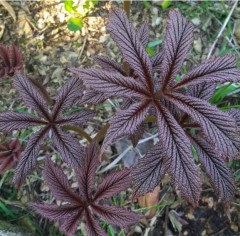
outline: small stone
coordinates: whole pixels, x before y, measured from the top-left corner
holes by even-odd
[[[155,25],[160,25],[162,19],[159,17],[157,17],[155,23]]]
[[[198,40],[194,40],[194,49],[197,53],[201,53],[202,51],[202,42],[200,38],[196,39]]]
[[[134,232],[138,233],[142,233],[142,231],[141,227],[137,225],[134,230]]]
[[[201,22],[199,18],[194,18],[191,20],[193,24],[198,26],[198,24],[199,26]]]
[[[68,62],[67,58],[63,55],[62,55],[59,60],[60,60],[61,63],[64,64]]]
[[[154,7],[152,9],[152,14],[157,15],[158,13],[158,8]]]
[[[101,43],[105,43],[103,42],[107,41],[108,38],[110,38],[106,35],[102,35],[101,37],[100,35],[99,42]]]
[[[43,63],[47,61],[48,57],[45,55],[43,55],[40,59],[39,57],[39,61]]]
[[[235,232],[239,232],[239,229],[237,225],[233,224],[231,224],[231,229]]]
[[[100,28],[101,33],[102,32],[106,32],[106,27],[104,26]]]

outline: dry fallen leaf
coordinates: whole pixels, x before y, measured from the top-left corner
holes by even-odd
[[[16,15],[14,10],[10,4],[5,0],[1,0],[0,2],[3,6],[9,13],[12,17],[15,22],[16,20]]]
[[[31,36],[32,35],[34,30],[38,30],[37,29],[28,17],[25,12],[26,11],[20,10],[18,13],[18,34],[21,35]]]
[[[153,191],[153,192],[148,193],[144,196],[142,196],[138,197],[138,202],[140,207],[143,208],[150,208],[149,211],[145,214],[146,218],[151,218],[155,216],[157,209],[152,206],[155,206],[158,204],[159,200],[159,198],[160,186],[157,186]]]
[[[4,32],[5,26],[4,24],[0,24],[0,40],[2,37]]]
[[[182,226],[187,225],[188,225],[188,222],[181,217],[182,215],[182,214],[175,211],[176,210],[171,210],[168,214],[168,215],[173,227],[174,227],[175,231],[178,231],[180,233],[182,230]]]

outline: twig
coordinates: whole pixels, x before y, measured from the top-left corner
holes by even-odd
[[[116,106],[112,100],[108,98],[107,100],[115,109],[116,107]]]
[[[143,157],[142,153],[140,151],[136,146],[135,148],[141,158]]]
[[[65,130],[69,130],[77,132],[83,137],[90,143],[92,142],[92,140],[91,136],[87,133],[81,128],[76,126],[64,126],[63,129]]]
[[[86,45],[87,40],[87,36],[85,36],[83,42],[83,46],[82,44],[81,50],[79,54],[79,58],[81,58],[82,55],[85,47]]]
[[[224,31],[231,17],[233,12],[237,5],[238,1],[239,0],[236,0],[226,19],[219,32],[214,42],[213,41],[212,47],[211,47],[209,52],[207,58],[211,58],[210,57],[212,54],[216,44],[219,39]]]
[[[167,236],[168,234],[168,220],[169,206],[166,206],[165,216],[164,227],[164,236]]]
[[[238,51],[235,47],[235,46],[227,36],[226,39],[227,40],[229,44],[238,55],[240,58],[240,53]]]
[[[112,162],[104,168],[102,170],[98,171],[99,174],[103,173],[113,168],[117,163],[121,161],[121,160],[133,147],[132,145],[130,146],[126,149]],[[141,144],[150,140],[153,139],[159,135],[157,134],[154,135],[144,139],[141,139],[138,144]]]
[[[236,26],[236,24],[234,24],[234,26],[232,30],[231,36],[230,38],[227,36],[225,37],[228,42],[229,46],[231,46],[233,49],[238,55],[240,58],[240,54],[236,48],[237,45],[238,47],[238,45],[234,40],[234,34]],[[221,25],[223,25],[220,20],[219,21],[216,17],[217,22]]]
[[[126,12],[128,19],[130,16],[130,12],[131,4],[131,0],[124,0],[123,5],[123,7]]]

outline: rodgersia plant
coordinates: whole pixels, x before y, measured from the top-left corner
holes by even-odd
[[[109,145],[114,139],[124,136],[134,134],[144,122],[149,115],[155,116],[160,142],[141,159],[133,171],[134,196],[137,196],[152,191],[161,180],[164,174],[168,173],[177,192],[193,204],[197,206],[201,190],[199,167],[195,164],[191,148],[192,144],[196,148],[200,161],[209,175],[213,185],[219,194],[220,199],[227,201],[233,196],[235,187],[231,176],[224,161],[236,159],[239,155],[240,139],[235,120],[226,112],[221,111],[207,101],[213,93],[215,88],[214,84],[218,82],[237,82],[240,78],[240,73],[236,66],[237,57],[230,55],[219,57],[213,57],[197,66],[181,78],[179,82],[175,81],[176,76],[181,73],[181,68],[193,41],[193,25],[186,20],[178,10],[170,10],[167,25],[167,30],[162,49],[153,59],[146,53],[143,41],[147,42],[148,34],[147,26],[141,28],[141,37],[136,29],[132,26],[123,9],[112,9],[109,18],[107,28],[122,53],[124,61],[128,64],[131,73],[126,76],[119,70],[120,66],[110,61],[105,57],[98,59],[105,69],[85,69],[71,68],[71,71],[82,79],[85,85],[98,93],[102,93],[106,99],[113,96],[130,100],[129,106],[119,111],[110,121],[110,127],[106,135],[103,147]],[[112,69],[106,70],[107,66]]]
[[[0,170],[0,174],[12,168],[15,164],[15,163],[19,161],[21,157],[20,152],[21,154],[21,145],[18,139],[14,139],[14,140],[7,141],[0,145],[0,161],[1,165]]]
[[[76,170],[79,187],[78,194],[71,188],[67,178],[59,167],[54,165],[52,161],[48,158],[44,172],[44,179],[52,191],[55,198],[68,203],[61,206],[51,205],[31,204],[39,213],[52,220],[60,220],[62,223],[60,230],[71,236],[76,230],[81,218],[84,217],[86,224],[86,228],[89,235],[107,235],[98,222],[98,218],[102,219],[107,222],[121,227],[125,227],[137,222],[142,216],[123,208],[103,204],[99,204],[101,200],[108,199],[113,195],[119,193],[127,188],[131,186],[130,169],[124,169],[110,174],[102,180],[98,187],[94,192],[95,173],[99,164],[99,155],[100,151],[96,142],[95,142],[85,149],[82,167]]]
[[[88,120],[92,118],[94,114],[93,111],[85,111],[78,113],[76,113],[66,116],[62,114],[65,110],[69,108],[73,103],[81,94],[81,87],[82,85],[80,80],[76,78],[71,79],[63,86],[55,100],[56,100],[51,112],[48,110],[47,102],[42,95],[30,80],[23,74],[17,74],[13,83],[27,106],[35,110],[38,115],[38,117],[28,114],[20,113],[12,111],[0,112],[0,130],[7,132],[27,128],[33,126],[40,126],[41,128],[31,136],[25,149],[22,157],[16,169],[14,177],[15,182],[19,186],[22,182],[24,178],[37,164],[37,156],[44,141],[49,135],[52,139],[63,160],[73,167],[80,166],[82,155],[82,151],[83,149],[79,142],[69,134],[62,131],[60,127],[70,125],[81,125]]]
[[[2,80],[6,78],[7,76],[11,76],[14,75],[15,72],[19,71],[23,71],[23,56],[21,52],[15,45],[7,46],[0,45],[0,80]]]
[[[129,188],[132,181],[133,197],[144,195],[152,190],[158,185],[165,174],[169,174],[172,183],[177,193],[182,196],[194,205],[198,205],[201,190],[200,171],[193,158],[192,147],[196,151],[198,158],[220,200],[230,202],[236,190],[232,176],[226,165],[226,161],[239,158],[240,140],[240,113],[237,109],[223,112],[208,102],[215,90],[216,83],[233,82],[240,81],[240,72],[236,67],[236,57],[230,54],[220,57],[213,57],[195,67],[186,74],[182,73],[181,68],[193,42],[193,25],[184,18],[178,10],[174,9],[169,12],[166,34],[161,51],[155,57],[150,57],[145,50],[149,36],[147,23],[142,24],[139,28],[135,29],[129,21],[124,10],[112,9],[108,20],[107,29],[118,46],[123,56],[124,66],[112,61],[106,56],[98,56],[94,59],[103,69],[92,68],[88,69],[71,68],[70,70],[75,74],[73,78],[68,80],[56,97],[54,105],[45,99],[46,93],[43,88],[18,70],[14,79],[14,85],[27,106],[36,112],[38,116],[10,111],[0,112],[0,128],[2,132],[9,132],[34,126],[42,127],[31,136],[22,155],[14,176],[15,182],[19,187],[26,175],[36,167],[38,154],[46,137],[51,138],[61,157],[75,172],[78,184],[78,189],[72,189],[68,180],[61,168],[53,163],[51,156],[47,157],[43,177],[56,199],[62,201],[61,206],[55,204],[47,205],[36,203],[31,204],[36,211],[49,219],[62,222],[60,229],[68,235],[73,235],[82,219],[86,223],[87,235],[106,235],[105,231],[101,228],[98,221],[102,219],[108,223],[124,227],[134,223],[142,217],[127,209],[106,205],[104,200]],[[94,105],[102,102],[110,97],[117,97],[123,99],[123,105],[110,120],[108,129],[102,145],[101,153],[116,139],[128,135],[136,146],[143,133],[144,124],[150,120],[155,122],[158,133],[159,142],[140,159],[132,169],[124,169],[110,174],[95,188],[95,176],[97,168],[101,160],[98,142],[100,137],[104,132],[100,132],[88,147],[83,148],[76,138],[61,129],[65,126],[72,126],[77,127],[94,116],[93,111],[86,111],[65,115],[64,111],[71,108],[72,104],[83,105],[87,104]],[[22,57],[16,53],[15,63],[9,64],[7,71],[15,71],[14,65],[21,65]],[[177,76],[182,79],[176,81]],[[89,137],[90,143],[93,138]]]

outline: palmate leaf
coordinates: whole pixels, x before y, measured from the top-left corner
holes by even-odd
[[[77,78],[69,79],[67,83],[62,88],[56,98],[56,102],[51,112],[48,107],[46,102],[34,84],[23,74],[17,74],[14,84],[20,95],[24,100],[27,106],[33,109],[38,113],[39,117],[37,117],[27,114],[10,111],[2,112],[0,114],[0,130],[6,132],[27,128],[34,126],[43,126],[41,130],[35,133],[30,139],[15,172],[14,179],[18,186],[20,185],[25,177],[37,164],[37,156],[40,150],[41,145],[49,132],[52,133],[52,138],[57,149],[60,153],[63,160],[73,167],[80,166],[82,157],[83,149],[79,142],[70,135],[61,130],[61,126],[77,125],[81,125],[93,117],[94,113],[91,111],[84,111],[80,113],[76,113],[71,115],[64,115],[63,112],[72,105],[72,104],[82,93],[82,82]]]
[[[23,71],[23,56],[21,52],[15,45],[7,46],[0,45],[0,78],[1,80],[6,78],[8,76],[12,76],[15,72],[19,71]]]
[[[80,113],[75,113],[71,115],[66,116],[62,118],[60,118],[56,120],[56,124],[59,126],[66,126],[66,124],[69,125],[81,125],[85,124],[88,120],[91,120],[94,116],[95,115],[94,111],[90,111],[91,110],[87,111],[83,111]]]
[[[20,74],[18,73],[13,83],[14,83],[14,85],[21,97],[24,101],[26,105],[34,110],[38,113],[38,115],[48,120],[50,119],[50,117],[48,111],[47,102],[43,97],[41,93],[37,89],[28,79],[26,75]]]
[[[135,213],[127,209],[122,208],[114,206],[107,206],[105,205],[103,206],[95,204],[91,206],[94,210],[94,214],[95,212],[99,217],[113,225],[117,225],[121,227],[125,227],[133,224],[139,220],[142,216]]]
[[[118,72],[121,74],[126,76],[127,75],[126,72],[125,72],[120,64],[113,61],[107,56],[95,56],[94,59],[102,68],[103,69],[107,71]]]
[[[72,68],[70,69],[73,73],[77,73],[80,78],[83,79],[84,84],[86,84],[92,88],[93,89],[99,92],[102,92],[108,96],[123,96],[127,98],[139,98],[139,99],[143,98],[143,94],[147,93],[142,85],[142,84],[135,80],[131,77],[125,77],[119,73],[108,72],[103,70],[97,69],[84,69]]]
[[[177,121],[180,120],[181,120],[182,116],[183,116],[183,112],[176,107],[175,104],[172,103],[168,100],[164,98],[162,100],[161,98],[161,103],[167,108]]]
[[[141,24],[138,28],[136,32],[137,34],[137,36],[141,42],[144,48],[145,46],[146,48],[148,41],[149,37],[149,33],[148,24],[149,23],[145,22]]]
[[[157,72],[161,70],[162,68],[162,63],[164,56],[165,55],[161,52],[157,53],[153,58],[152,56],[151,60],[153,70],[153,72]]]
[[[52,192],[56,200],[61,200],[66,203],[58,208],[55,204],[50,205],[32,204],[33,208],[39,213],[52,220],[58,220],[61,224],[60,230],[64,232],[68,235],[73,235],[75,232],[81,220],[85,221],[88,235],[108,235],[101,227],[99,223],[99,218],[118,226],[124,227],[136,223],[142,216],[135,213],[129,210],[101,204],[101,200],[112,197],[113,195],[125,190],[131,184],[130,171],[129,169],[124,169],[120,171],[117,171],[104,178],[96,192],[95,189],[95,181],[96,170],[99,164],[100,149],[96,141],[91,144],[85,150],[82,168],[76,168],[76,173],[78,181],[79,187],[78,191],[74,191],[71,187],[66,175],[64,173],[61,168],[52,162],[50,158],[47,159],[44,171],[45,180]]]
[[[54,118],[56,118],[65,110],[71,107],[73,103],[77,98],[82,96],[83,88],[83,86],[81,80],[78,78],[73,78],[69,80],[68,81],[60,90],[56,98],[56,101],[54,106],[53,109]]]
[[[159,184],[165,173],[165,169],[164,167],[163,160],[164,158],[163,153],[160,149],[159,144],[157,144],[149,151],[148,151],[146,155],[138,161],[138,165],[133,169],[132,173],[134,196],[144,195],[149,192],[152,192],[157,185]]]
[[[136,147],[139,141],[143,136],[144,132],[144,123],[142,123],[142,124],[138,126],[133,134],[130,134],[129,139],[131,140],[133,147]]]
[[[240,132],[240,111],[236,109],[232,109],[229,111],[227,112],[229,113],[231,117],[233,117],[236,123],[239,134]]]
[[[16,170],[15,170],[13,179],[16,184],[17,187],[20,187],[26,175],[36,167],[37,163],[37,156],[40,150],[42,144],[46,136],[49,129],[48,130],[48,127],[46,128],[41,129],[32,135],[28,142],[21,159],[17,166]]]
[[[227,55],[220,57],[214,57],[206,61],[199,65],[182,78],[182,80],[175,85],[174,88],[175,89],[191,85],[196,85],[204,82],[207,83],[226,82],[235,82],[239,81],[240,73],[238,69],[236,67],[237,59],[234,55],[227,54]]]
[[[115,139],[127,135],[134,135],[148,115],[156,116],[159,136],[159,159],[151,159],[153,163],[159,164],[158,169],[161,173],[157,175],[151,163],[147,163],[147,159],[142,159],[136,168],[142,168],[146,162],[146,175],[136,171],[134,178],[142,182],[135,186],[137,195],[144,194],[154,186],[162,175],[162,162],[165,172],[169,174],[176,190],[190,202],[197,206],[201,189],[200,185],[199,170],[194,162],[191,150],[191,143],[185,131],[193,127],[197,132],[201,129],[209,143],[219,155],[226,159],[234,159],[239,152],[239,145],[240,141],[235,122],[227,113],[222,112],[207,102],[214,91],[216,82],[222,80],[224,76],[234,75],[234,82],[239,72],[236,68],[236,59],[230,55],[210,59],[186,74],[180,82],[176,82],[175,77],[182,74],[180,70],[193,41],[192,26],[176,9],[170,10],[166,34],[161,51],[154,57],[150,58],[146,53],[141,41],[141,37],[129,22],[124,11],[119,9],[113,9],[110,14],[107,28],[123,54],[123,59],[128,65],[130,69],[128,76],[124,76],[117,72],[112,67],[110,72],[93,69],[81,69],[71,68],[72,72],[81,77],[86,88],[102,94],[105,99],[114,96],[124,99],[121,108],[109,122],[110,126],[104,142],[103,149]],[[153,175],[156,180],[148,187],[149,180]],[[196,79],[191,75],[197,75]],[[220,67],[221,72],[216,68]],[[187,90],[183,87],[188,86]]]
[[[130,178],[131,169],[127,169],[125,168],[124,170],[113,172],[106,177],[99,185],[96,191],[94,198],[95,201],[98,201],[103,199],[107,199],[111,197],[113,195],[119,194],[122,191],[130,187],[131,185],[131,176]]]
[[[169,14],[167,30],[165,38],[163,45],[163,50],[164,55],[162,65],[161,77],[163,80],[162,90],[164,91],[174,80],[182,65],[185,59],[193,41],[193,36],[192,31],[194,26],[186,20],[186,19],[182,17],[181,13],[175,9],[169,11]]]
[[[76,207],[75,205],[67,204],[61,206],[55,205],[44,205],[35,203],[31,203],[30,206],[38,212],[38,213],[51,220],[59,220],[64,222],[62,223],[59,230],[65,233],[69,236],[74,235],[74,233],[77,229],[78,224],[79,226],[79,221],[83,212],[84,209],[80,207]]]
[[[23,69],[23,55],[19,48],[15,45],[11,45],[11,46],[6,47],[8,56],[8,60],[10,65],[13,70],[18,71],[22,71]],[[2,47],[4,47],[3,45]]]
[[[134,103],[132,99],[124,99],[122,104],[120,108],[122,110],[126,110],[127,109]]]
[[[31,203],[30,206],[35,209],[36,209],[38,213],[51,220],[57,220],[66,219],[72,216],[72,215],[76,216],[78,211],[78,210],[76,207],[69,204],[66,204],[61,206],[55,205],[44,205],[35,203]]]
[[[169,174],[174,185],[177,191],[183,196],[190,202],[194,205],[198,205],[198,201],[200,194],[200,177],[199,170],[195,164],[191,151],[191,146],[190,142],[187,138],[183,130],[179,125],[174,118],[166,108],[157,103],[156,108],[158,130],[160,142],[163,153],[164,166],[166,170]]]
[[[199,137],[191,137],[193,141],[193,144],[196,149],[199,159],[199,160],[204,167],[207,174],[210,179],[212,187],[213,187],[218,194],[219,196],[219,200],[223,200],[226,202],[230,203],[230,202],[233,198],[234,193],[236,190],[236,188],[234,184],[234,180],[225,162],[220,158],[219,157],[204,139]]]
[[[110,128],[109,128],[104,140],[104,146],[106,146],[110,144],[110,142],[119,137],[130,134],[133,134],[138,126],[141,125],[145,118],[147,114],[150,107],[150,102],[148,101],[142,101],[144,102],[135,103],[130,106],[129,109],[119,111],[115,116],[110,122]]]
[[[20,160],[21,156],[20,157],[21,149],[21,145],[18,139],[13,139],[15,140],[11,140],[0,145],[0,164],[1,162],[0,170],[0,174],[10,169]]]
[[[80,194],[83,195],[83,198],[88,200],[89,201],[90,200],[92,196],[92,192],[94,188],[95,180],[95,176],[97,168],[100,162],[99,152],[100,153],[99,147],[96,141],[91,145],[91,148],[86,148],[84,155],[84,161],[82,166],[82,170],[77,177],[80,190]]]
[[[118,72],[123,75],[126,76],[128,76],[127,75],[124,70],[120,64],[113,61],[107,56],[95,56],[94,59],[102,68],[103,69],[107,71]],[[107,99],[104,93],[102,92],[97,92],[93,90],[87,90],[83,96],[80,102],[80,105],[88,104],[93,105],[95,105],[105,101]]]
[[[90,90],[85,91],[85,92],[79,103],[79,105],[83,105],[87,104],[91,105],[95,105],[103,102],[107,99],[104,93],[100,92],[97,92],[93,90],[88,89]]]
[[[216,87],[216,85],[214,84],[201,83],[193,86],[189,86],[188,88],[187,95],[190,96],[196,97],[204,100],[209,101],[210,99],[213,95],[215,91]]]
[[[76,193],[74,193],[66,176],[60,167],[54,164],[48,156],[46,163],[44,171],[44,179],[47,184],[51,189],[53,196],[57,199],[67,202],[73,203],[79,206],[82,202],[80,198]]]
[[[102,228],[97,220],[87,212],[86,215],[86,221],[87,235],[90,236],[108,236],[108,235]]]
[[[82,162],[81,158],[83,154],[83,149],[78,140],[74,138],[69,134],[64,132],[59,128],[56,127],[52,129],[53,133],[52,134],[52,139],[57,149],[61,155],[62,159],[73,168],[78,167],[76,166],[81,166],[81,162]]]
[[[80,197],[75,193],[71,187],[66,175],[63,172],[61,168],[53,163],[48,156],[46,163],[44,171],[44,178],[46,182],[52,191],[55,198],[69,203],[62,206],[52,205],[46,205],[31,203],[31,206],[39,213],[48,218],[52,220],[59,220],[64,223],[61,224],[60,230],[68,235],[73,235],[76,230],[78,225],[84,209],[84,205]]]
[[[177,93],[172,93],[171,95],[167,95],[167,99],[169,100],[181,110],[188,114],[195,121],[200,125],[209,142],[215,145],[217,151],[221,154],[223,158],[231,160],[235,158],[238,154],[240,145],[240,138],[237,132],[235,122],[228,113],[219,111],[217,108],[211,105],[207,102],[197,98],[190,97]]]
[[[152,68],[151,61],[142,44],[142,43],[138,37],[138,35],[133,27],[128,20],[126,13],[123,9],[116,9],[111,10],[108,22],[107,29],[110,33],[117,44],[123,55],[125,60],[134,71],[134,72],[139,78],[146,87],[152,92],[153,90],[153,86],[151,82],[152,78]]]
[[[71,216],[61,225],[59,229],[63,232],[67,234],[67,236],[71,236],[75,234],[74,233],[77,229],[78,226],[80,222],[79,221],[81,217],[83,210],[83,208],[80,208],[77,214],[71,214]]]
[[[45,121],[41,119],[34,116],[28,114],[20,113],[12,111],[5,111],[0,113],[0,130],[4,132],[10,132],[15,130],[19,130],[28,128],[30,126],[34,126],[45,125],[46,123]]]

